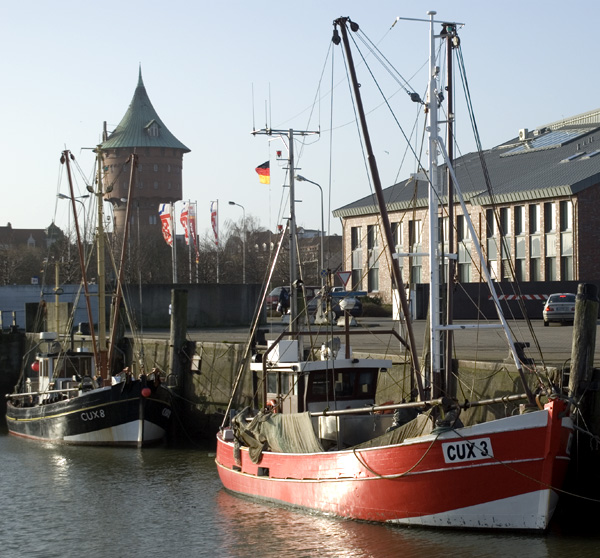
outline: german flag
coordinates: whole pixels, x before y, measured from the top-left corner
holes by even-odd
[[[270,184],[270,162],[268,161],[258,166],[255,169],[259,176],[260,182],[264,184]]]

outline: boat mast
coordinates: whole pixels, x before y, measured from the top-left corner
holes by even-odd
[[[108,366],[112,366],[113,357],[117,339],[116,338],[118,330],[118,323],[120,316],[120,308],[122,299],[123,287],[123,280],[126,252],[128,241],[131,210],[133,203],[133,185],[135,181],[135,173],[137,166],[138,155],[135,152],[130,155],[129,161],[131,165],[130,170],[130,176],[127,200],[124,231],[123,235],[119,267],[117,271],[117,285],[114,303],[113,321],[110,333],[110,340],[107,361]]]
[[[454,158],[454,136],[453,69],[453,63],[452,50],[460,44],[456,31],[456,27],[452,24],[443,24],[442,36],[446,36],[447,70],[447,87],[446,85],[448,118],[447,125],[447,141],[448,157],[452,162]],[[454,196],[452,176],[447,168],[446,174],[448,198],[448,249],[448,268],[446,280],[446,323],[451,324],[453,320],[453,302],[454,278],[456,267],[456,259],[449,254],[456,254],[454,228]],[[446,395],[453,396],[455,391],[452,373],[453,332],[450,328],[446,331],[445,346],[445,375],[443,389]]]
[[[68,181],[70,190],[70,196],[75,227],[77,238],[78,250],[82,280],[85,296],[87,313],[90,326],[91,339],[95,362],[97,368],[100,361],[94,328],[93,325],[94,323],[88,284],[86,267],[78,220],[73,183],[70,165],[70,159],[75,157],[68,150],[64,150],[61,157],[61,163],[66,164]]]
[[[430,11],[426,13],[430,18],[429,71],[429,80],[426,104],[427,116],[429,177],[430,186],[428,190],[429,236],[429,248],[430,260],[429,281],[430,285],[429,294],[429,303],[431,327],[429,331],[431,379],[433,386],[439,386],[443,367],[442,334],[440,329],[441,321],[440,311],[441,307],[440,298],[441,294],[440,277],[440,242],[438,213],[439,207],[438,201],[441,196],[440,180],[438,164],[438,147],[436,141],[438,133],[438,109],[440,97],[437,87],[439,68],[435,63],[435,49],[434,16],[436,11]]]
[[[288,150],[289,194],[289,223],[290,239],[289,243],[290,281],[290,309],[289,330],[294,331],[297,327],[298,310],[297,301],[298,303],[297,291],[300,287],[298,280],[297,244],[296,233],[295,202],[295,177],[294,154],[294,135],[304,136],[320,134],[320,131],[302,131],[290,129],[286,130],[278,130],[265,127],[264,129],[251,131],[253,135],[271,135],[287,136],[289,144]]]
[[[347,23],[350,22],[351,30],[357,32],[360,26],[345,16],[334,21],[334,35],[332,40],[336,45],[340,43],[340,38],[337,32],[337,25],[341,28],[343,42],[351,78],[352,85],[368,160],[369,167],[375,190],[381,218],[382,227],[391,261],[393,278],[398,291],[403,313],[406,319],[410,350],[412,359],[413,373],[416,380],[420,399],[424,400],[425,396],[419,368],[419,363],[409,310],[398,261],[394,256],[393,250],[394,246],[392,232],[377,165],[371,143],[365,116],[360,90],[360,86],[358,82],[348,39]]]
[[[438,93],[435,86],[437,75],[439,71],[434,62],[435,55],[434,10],[427,13],[430,18],[430,76],[428,98],[428,122],[430,177],[429,200],[429,226],[430,236],[429,243],[431,267],[430,274],[430,311],[431,319],[430,336],[431,370],[434,378],[439,379],[443,365],[443,355],[441,349],[441,336],[443,331],[448,330],[478,328],[502,328],[530,405],[535,405],[535,399],[530,389],[515,345],[515,341],[502,310],[478,237],[473,225],[450,159],[443,140],[438,134]],[[477,255],[477,261],[481,262],[481,272],[487,284],[496,309],[500,324],[483,325],[479,324],[444,325],[440,323],[439,290],[439,267],[440,261],[438,215],[439,180],[437,162],[437,152],[440,152],[447,166],[457,199],[460,204],[470,236]]]
[[[104,195],[102,178],[103,164],[103,153],[100,145],[98,145],[95,151],[97,158],[97,190],[94,192],[97,197],[97,265],[98,301],[98,318],[99,370],[100,375],[103,380],[107,378],[107,358],[106,315],[105,274],[105,244],[103,220],[103,195]]]

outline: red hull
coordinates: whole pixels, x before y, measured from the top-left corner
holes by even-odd
[[[557,501],[555,488],[561,488],[569,460],[568,450],[572,424],[570,418],[563,418],[565,404],[554,400],[542,411],[502,419],[479,425],[408,440],[398,445],[356,450],[335,451],[312,454],[291,454],[264,452],[259,464],[252,463],[246,448],[242,448],[240,464],[235,461],[233,443],[218,435],[216,460],[220,477],[225,488],[241,494],[359,520],[390,522],[450,527],[546,529]],[[465,442],[471,442],[491,453],[487,456]]]

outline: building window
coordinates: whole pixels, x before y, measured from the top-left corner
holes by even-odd
[[[351,284],[352,290],[361,290],[362,286],[362,227],[351,227],[351,244],[352,286]]]
[[[137,169],[139,173],[141,173],[143,169],[143,165],[141,164],[142,163],[138,164],[138,169]]]
[[[409,252],[417,253],[421,251],[422,228],[422,224],[421,220],[411,220],[409,223]],[[412,256],[410,263],[410,282],[413,284],[417,284],[422,282],[422,265],[421,256]]]
[[[493,278],[498,278],[498,246],[496,236],[497,229],[495,217],[495,213],[493,209],[486,209],[486,247],[488,264],[488,268]]]
[[[154,189],[158,189],[159,185],[160,184],[156,181],[155,180],[153,187],[154,185]]]
[[[544,204],[544,233],[551,233],[556,231],[556,223],[555,204],[551,202]]]
[[[574,254],[573,245],[573,220],[572,203],[570,200],[560,201],[559,209],[560,219],[560,252],[561,280],[564,281],[574,280],[574,262],[573,258]]]
[[[514,206],[514,230],[515,236],[523,235],[525,234],[524,221],[524,206]]]
[[[167,166],[167,172],[170,173],[171,171],[171,166],[169,163]]]
[[[378,237],[378,225],[368,225],[367,230],[368,267],[368,273],[367,280],[368,284],[367,288],[369,292],[374,292],[379,291],[379,260]]]
[[[148,135],[151,137],[158,137],[159,135],[159,127],[156,123],[152,123],[148,128]]]
[[[149,218],[149,224],[151,225],[155,225],[158,223],[158,219],[156,215],[150,215]]]
[[[572,230],[572,223],[573,219],[572,210],[572,203],[570,200],[560,201],[560,228],[561,232],[570,231]]]
[[[471,282],[471,241],[466,219],[464,215],[458,215],[456,218],[456,222],[458,254],[457,270],[459,282]]]
[[[392,235],[394,247],[396,252],[402,252],[402,229],[401,222],[395,222],[391,223]]]
[[[530,234],[529,238],[530,270],[529,281],[541,281],[541,218],[540,205],[536,204],[529,205],[529,228]]]
[[[501,248],[502,270],[502,278],[508,280],[512,280],[513,276],[511,264],[512,242],[511,225],[509,208],[500,208]]]
[[[154,172],[158,172],[159,165],[158,164],[154,164]]]

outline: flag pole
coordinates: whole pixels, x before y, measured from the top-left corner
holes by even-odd
[[[197,231],[197,220],[198,210],[197,208],[198,204],[196,199],[194,206],[194,241],[195,259],[196,267],[195,265],[196,275],[196,283],[199,283],[199,237]]]
[[[216,283],[219,284],[219,244],[219,238],[218,215],[218,205],[219,201],[217,200],[211,202],[210,210],[211,214],[211,226],[213,231],[214,239],[216,250]]]
[[[176,235],[175,214],[174,205],[171,201],[170,206],[171,219],[171,223],[172,245],[172,254],[173,276],[173,284],[177,284],[177,264],[176,241]]]
[[[189,281],[191,285],[193,281],[192,266],[192,247],[193,241],[191,237],[190,216],[191,200],[188,200],[187,205],[187,232],[188,254]]]

